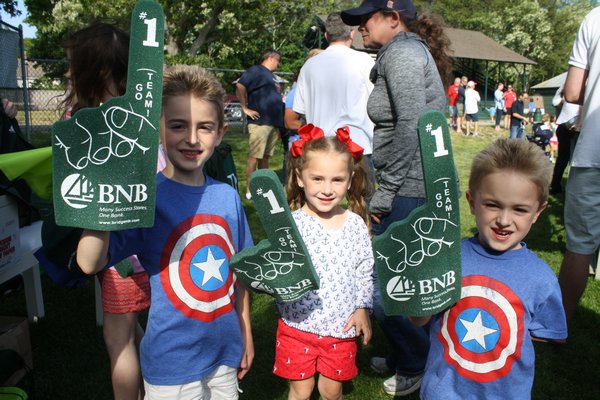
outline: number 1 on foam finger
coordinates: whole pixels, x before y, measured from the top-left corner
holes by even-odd
[[[150,47],[157,47],[160,45],[159,44],[156,40],[156,25],[157,19],[155,18],[151,18],[153,19],[145,19],[143,24],[147,25],[147,35],[146,40],[142,41],[143,46]]]
[[[273,190],[270,190],[265,193],[262,194],[263,197],[267,198],[271,207],[270,213],[273,214],[277,214],[285,211],[285,209],[278,203],[274,193]]]

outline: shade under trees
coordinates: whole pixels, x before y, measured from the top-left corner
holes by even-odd
[[[167,60],[171,62],[186,62],[227,69],[244,69],[257,62],[258,55],[266,48],[276,48],[283,54],[281,70],[294,72],[302,65],[307,50],[301,42],[313,16],[326,14],[335,10],[359,5],[359,0],[172,0],[160,0],[166,15],[166,30]],[[420,11],[427,9],[443,16],[449,27],[479,31],[516,52],[538,62],[529,72],[529,81],[533,83],[541,81],[566,70],[569,52],[583,16],[597,4],[597,0],[523,0],[515,3],[502,0],[413,0]],[[113,0],[106,2],[91,0],[24,0],[29,13],[27,22],[37,28],[38,34],[29,53],[29,57],[46,58],[64,58],[62,43],[67,33],[80,28],[98,19],[107,20],[127,29],[135,0]],[[15,6],[15,0],[0,0],[0,6],[10,12]],[[508,81],[516,73],[510,68],[498,70]]]

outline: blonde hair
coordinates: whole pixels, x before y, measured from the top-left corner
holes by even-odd
[[[309,49],[307,56],[307,60],[319,54],[325,50],[318,48],[314,48],[310,50]]]
[[[201,67],[192,65],[175,65],[167,68],[164,72],[163,81],[163,108],[172,98],[184,95],[192,95],[197,98],[213,104],[216,108],[218,116],[219,127],[224,127],[224,100],[225,92],[222,86],[212,73]]]
[[[299,209],[305,204],[306,200],[304,192],[298,183],[297,174],[302,172],[303,168],[307,163],[311,157],[314,157],[316,153],[325,153],[334,152],[343,155],[347,158],[349,171],[352,175],[350,188],[346,195],[349,210],[359,215],[365,222],[370,231],[370,219],[367,213],[367,203],[366,198],[370,197],[373,188],[362,156],[355,161],[346,144],[342,142],[335,136],[327,136],[304,143],[301,156],[294,157],[289,153],[289,161],[287,164],[287,175],[286,190],[289,206],[292,211]]]
[[[552,177],[553,170],[553,166],[546,156],[541,148],[533,143],[523,140],[511,140],[505,139],[498,139],[483,150],[473,159],[469,181],[469,191],[474,192],[480,186],[483,179],[490,174],[502,171],[511,171],[519,173],[525,176],[533,183],[537,186],[540,206],[547,202],[549,188]]]

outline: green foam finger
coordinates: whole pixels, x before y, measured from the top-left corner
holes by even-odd
[[[79,110],[71,119],[54,123],[52,130],[53,181],[53,198],[56,223],[62,226],[70,226],[100,230],[112,230],[139,227],[148,227],[154,224],[156,181],[156,168],[162,96],[164,33],[164,16],[161,6],[154,1],[142,0],[135,5],[131,20],[127,88],[123,96],[112,98],[98,107]]]
[[[460,228],[459,198],[456,171],[453,160],[450,135],[446,119],[440,112],[432,111],[420,115],[418,127],[420,146],[426,192],[426,203],[412,211],[406,219],[394,223],[381,235],[374,238],[373,243],[376,269],[385,313],[389,315],[404,315],[421,316],[432,315],[441,311],[458,301],[460,294],[461,277]]]
[[[230,263],[237,277],[248,287],[255,291],[269,294],[284,302],[295,301],[311,290],[319,289],[319,278],[313,266],[307,250],[294,221],[277,175],[271,170],[262,169],[253,173],[250,182],[250,188],[255,206],[263,227],[267,233],[268,239],[263,240],[253,247],[245,249],[239,253],[233,255]]]

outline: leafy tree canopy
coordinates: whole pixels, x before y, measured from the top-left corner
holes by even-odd
[[[302,65],[307,51],[302,45],[302,39],[314,16],[327,14],[332,11],[357,6],[360,0],[159,0],[165,12],[167,61],[194,63],[208,67],[226,69],[244,69],[256,63],[259,55],[265,48],[275,48],[282,53],[281,71],[295,72]],[[537,62],[536,66],[528,68],[528,74],[534,83],[566,71],[569,52],[583,16],[597,4],[597,0],[524,0],[510,4],[503,0],[413,0],[420,10],[428,9],[444,17],[447,26],[480,31],[509,48]],[[30,56],[40,58],[64,58],[62,43],[68,33],[99,19],[117,24],[128,30],[130,15],[136,0],[115,0],[99,2],[94,0],[24,0],[30,15],[26,21],[37,28],[38,34],[32,45]],[[240,74],[223,72],[218,74],[224,83],[231,83]],[[500,69],[509,79],[518,79],[516,70],[510,66]],[[15,0],[0,0],[0,5],[14,4]]]
[[[0,9],[6,12],[10,15],[13,16],[20,14],[20,13],[17,8],[17,1],[15,0],[0,0]]]
[[[456,28],[480,31],[506,47],[538,63],[527,71],[531,82],[539,82],[566,71],[568,67],[568,57],[582,19],[598,2],[594,0],[525,0],[508,3],[504,0],[446,0],[442,1],[426,0],[415,0],[415,4],[421,9],[427,9],[443,16],[447,25]],[[520,78],[514,68],[503,68],[505,75],[501,79],[515,82]]]
[[[315,12],[324,12],[334,9],[335,1],[300,0],[273,1],[269,0],[160,0],[166,17],[166,38],[167,62],[180,62],[195,63],[207,67],[227,69],[244,69],[256,63],[261,52],[267,48],[275,48],[282,53],[282,71],[294,72],[302,63],[306,51],[300,43],[306,29]],[[96,19],[111,22],[127,30],[135,0],[113,0],[109,2],[100,2],[93,0],[25,0],[30,16],[27,22],[37,27],[38,33],[30,53],[32,58],[64,58],[62,44],[68,33],[85,26]],[[229,74],[222,73],[220,77],[230,84],[240,73]],[[53,71],[56,76],[60,75],[61,71]]]

